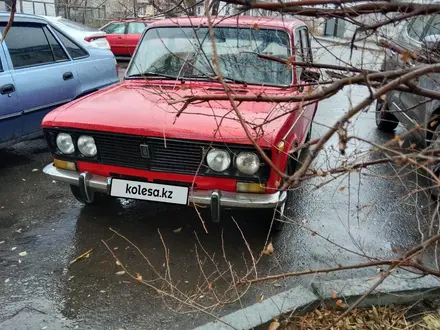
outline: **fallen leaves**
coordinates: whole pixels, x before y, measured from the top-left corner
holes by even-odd
[[[93,248],[92,248],[88,250],[70,262],[70,266],[71,265],[84,258],[88,258],[90,255],[90,254],[93,250]]]
[[[271,322],[268,328],[268,330],[276,330],[280,327],[280,323],[277,321],[275,320]]]
[[[335,303],[338,307],[345,308],[347,307],[347,304],[346,304],[340,299],[335,302]]]
[[[23,251],[19,253],[19,256],[23,257],[27,255],[27,252],[25,251]]]
[[[119,271],[114,274],[120,276],[125,274],[126,273],[123,269],[122,271]]]
[[[174,230],[172,231],[175,233],[180,233],[182,231],[182,227],[180,227]]]
[[[341,192],[345,190],[345,186],[342,186],[338,188],[338,192],[339,191]]]
[[[141,274],[137,273],[136,274],[136,280],[141,281],[143,280],[141,279],[143,279]]]
[[[261,294],[257,296],[257,301],[260,303],[262,303],[264,299],[264,295],[262,294]]]
[[[336,299],[337,298],[337,294],[335,290],[332,290],[332,291],[331,295],[333,299]]]
[[[116,265],[121,266],[122,265],[120,261],[118,260],[116,260]]]
[[[257,23],[254,23],[252,26],[253,29],[256,30],[260,30],[260,28]]]
[[[262,252],[262,254],[266,255],[270,255],[274,253],[274,248],[272,242],[269,242],[265,248]]]

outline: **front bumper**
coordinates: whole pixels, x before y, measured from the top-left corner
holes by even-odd
[[[189,204],[206,205],[210,205],[213,213],[218,213],[220,207],[227,208],[275,208],[281,205],[285,202],[287,196],[286,192],[278,192],[270,194],[241,193],[215,190],[198,190],[190,192],[188,198]],[[111,182],[112,178],[103,176],[95,175],[85,172],[80,173],[78,172],[60,169],[56,168],[51,162],[43,170],[44,173],[50,176],[55,180],[74,185],[80,186],[81,190],[88,196],[88,191],[92,191],[104,193],[110,195]]]

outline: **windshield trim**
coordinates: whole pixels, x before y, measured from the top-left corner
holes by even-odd
[[[174,28],[178,29],[187,28],[191,28],[194,30],[201,28],[207,28],[209,27],[203,24],[193,25],[162,25],[154,26],[154,23],[147,26],[143,32],[136,48],[130,60],[124,75],[124,80],[130,80],[130,76],[128,76],[129,70],[133,64],[133,62],[137,55],[139,51],[141,43],[144,42],[145,36],[147,32],[154,29],[169,28]],[[281,31],[286,33],[288,37],[289,44],[290,56],[293,56],[294,51],[293,46],[293,35],[288,27],[279,28],[281,27],[262,26],[259,30],[268,30]],[[295,83],[295,75],[293,67],[292,69],[291,82],[285,85],[283,84],[266,84],[246,82],[247,85],[256,86],[261,86],[276,87],[285,89],[294,87]],[[244,28],[253,29],[252,25],[245,25],[223,24],[220,23],[213,26],[213,27],[226,28]],[[179,80],[183,79],[186,81],[201,81],[190,77],[185,77],[183,76],[176,79]],[[213,80],[210,82],[218,82]],[[142,79],[139,76],[138,79]],[[145,80],[149,80],[146,77]]]

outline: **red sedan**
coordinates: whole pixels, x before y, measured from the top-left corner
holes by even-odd
[[[282,220],[286,202],[291,194],[279,190],[281,177],[254,148],[231,105],[221,84],[213,62],[214,57],[206,17],[162,20],[149,25],[138,46],[122,82],[54,110],[45,117],[42,124],[46,139],[54,159],[43,171],[53,179],[66,182],[77,199],[86,204],[93,204],[114,197],[184,205],[204,205],[210,208],[213,221],[219,221],[222,208],[265,209],[269,211],[268,219]],[[247,17],[217,18],[214,27],[214,36],[222,75],[235,95],[255,98],[237,103],[238,108],[256,141],[273,164],[290,175],[295,169],[297,154],[290,155],[288,151],[310,138],[312,123],[318,103],[300,102],[271,103],[273,97],[306,95],[311,90],[298,85],[315,82],[320,76],[315,71],[285,64],[267,57],[294,58],[296,62],[313,62],[307,26],[299,20]],[[202,98],[208,94],[218,99],[211,101],[175,103],[196,95]],[[276,220],[272,228],[279,229],[284,222]],[[265,101],[259,100],[263,94]]]
[[[131,57],[134,51],[145,28],[152,22],[151,20],[137,19],[129,19],[125,20],[113,21],[107,24],[100,28],[100,30],[106,32],[107,36],[106,35],[107,40],[110,44],[111,50],[115,56]]]

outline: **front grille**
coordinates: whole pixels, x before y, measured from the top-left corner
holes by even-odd
[[[95,139],[100,155],[101,162],[105,164],[122,166],[143,169],[149,169],[153,171],[161,171],[185,174],[195,174],[203,159],[203,149],[200,143],[195,143],[172,140],[167,140],[159,138],[146,138],[138,136],[132,136],[97,134]],[[142,158],[140,145],[144,145],[148,146],[149,152],[149,158]]]
[[[75,144],[80,135],[85,134],[93,136],[95,140],[98,150],[98,156],[92,159],[86,159],[78,152],[70,156],[61,154],[57,149],[55,143],[55,138],[59,130],[45,129],[45,134],[52,152],[56,157],[62,159],[70,159],[74,158],[111,165],[162,172],[193,175],[205,175],[223,177],[227,176],[231,177],[242,178],[252,181],[260,182],[268,178],[270,170],[268,166],[264,164],[258,173],[252,176],[246,176],[239,173],[235,168],[231,167],[227,173],[217,173],[210,171],[205,163],[204,156],[211,147],[215,147],[229,150],[233,155],[245,150],[253,150],[253,146],[237,145],[226,145],[222,143],[211,144],[210,142],[188,140],[166,139],[154,137],[145,137],[136,135],[118,134],[63,129],[64,132],[71,134]],[[147,157],[142,157],[141,144],[147,148]],[[266,152],[270,158],[270,152],[268,149]]]

